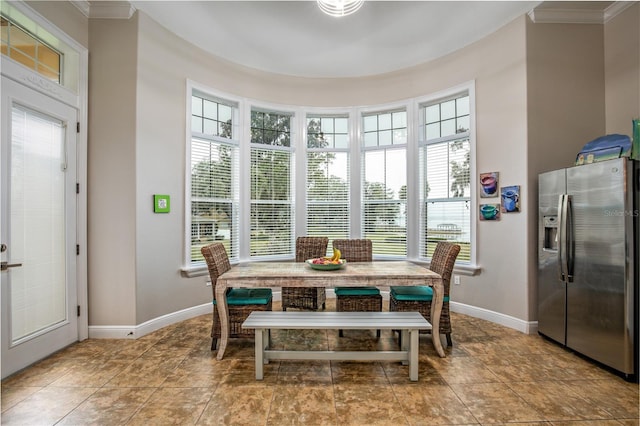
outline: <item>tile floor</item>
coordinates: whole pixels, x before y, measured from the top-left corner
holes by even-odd
[[[74,345],[2,381],[1,424],[6,425],[97,425],[234,424],[257,425],[471,425],[484,424],[575,425],[639,425],[639,388],[538,336],[528,335],[485,321],[453,313],[454,345],[443,359],[436,356],[428,336],[420,336],[420,382],[409,382],[408,367],[392,362],[348,362],[280,361],[265,366],[265,381],[254,381],[253,340],[231,339],[224,361],[218,362],[210,349],[210,316],[202,316],[170,326],[136,340],[88,340]],[[288,347],[343,348],[396,347],[395,335],[385,331],[377,342],[373,331],[345,331],[345,338],[338,339],[337,332],[282,331],[272,333],[275,344]],[[335,307],[330,298],[328,309]]]

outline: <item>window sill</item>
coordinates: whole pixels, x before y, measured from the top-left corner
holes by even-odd
[[[455,264],[453,273],[464,276],[474,276],[479,275],[482,269],[479,265],[463,264]],[[428,268],[430,266],[429,262],[418,260],[413,260],[414,263],[419,264]]]
[[[181,275],[184,277],[190,278],[204,276],[208,276],[209,273],[206,265],[201,265],[199,266],[186,266],[181,268],[180,271]]]

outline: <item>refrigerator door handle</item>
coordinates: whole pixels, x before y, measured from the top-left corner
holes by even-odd
[[[560,193],[558,203],[558,231],[557,235],[558,241],[557,243],[558,251],[557,255],[559,280],[564,282],[566,278],[566,248],[565,244],[566,238],[566,228],[565,224],[566,218],[566,195]]]
[[[565,264],[566,278],[567,282],[573,282],[574,277],[575,245],[573,231],[574,226],[573,221],[573,208],[571,195],[566,194],[565,197],[565,203],[566,207],[565,214],[565,225],[566,233],[565,231],[566,240],[565,238],[566,247]]]

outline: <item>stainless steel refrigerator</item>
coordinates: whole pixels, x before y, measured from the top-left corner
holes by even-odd
[[[539,333],[571,349],[618,371],[629,379],[638,377],[638,270],[639,179],[638,162],[623,158],[610,160],[543,173],[539,175],[538,296],[538,329]]]

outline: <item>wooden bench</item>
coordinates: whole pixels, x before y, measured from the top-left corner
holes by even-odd
[[[267,364],[271,360],[343,360],[366,361],[401,361],[405,364],[408,362],[410,381],[418,381],[418,360],[419,330],[432,330],[432,326],[419,312],[349,312],[253,311],[242,325],[243,328],[255,329],[255,358],[256,380],[263,380],[263,364]],[[351,329],[390,330],[401,330],[401,347],[399,351],[306,351],[274,350],[270,348],[270,332],[274,329],[304,329],[347,330]]]

